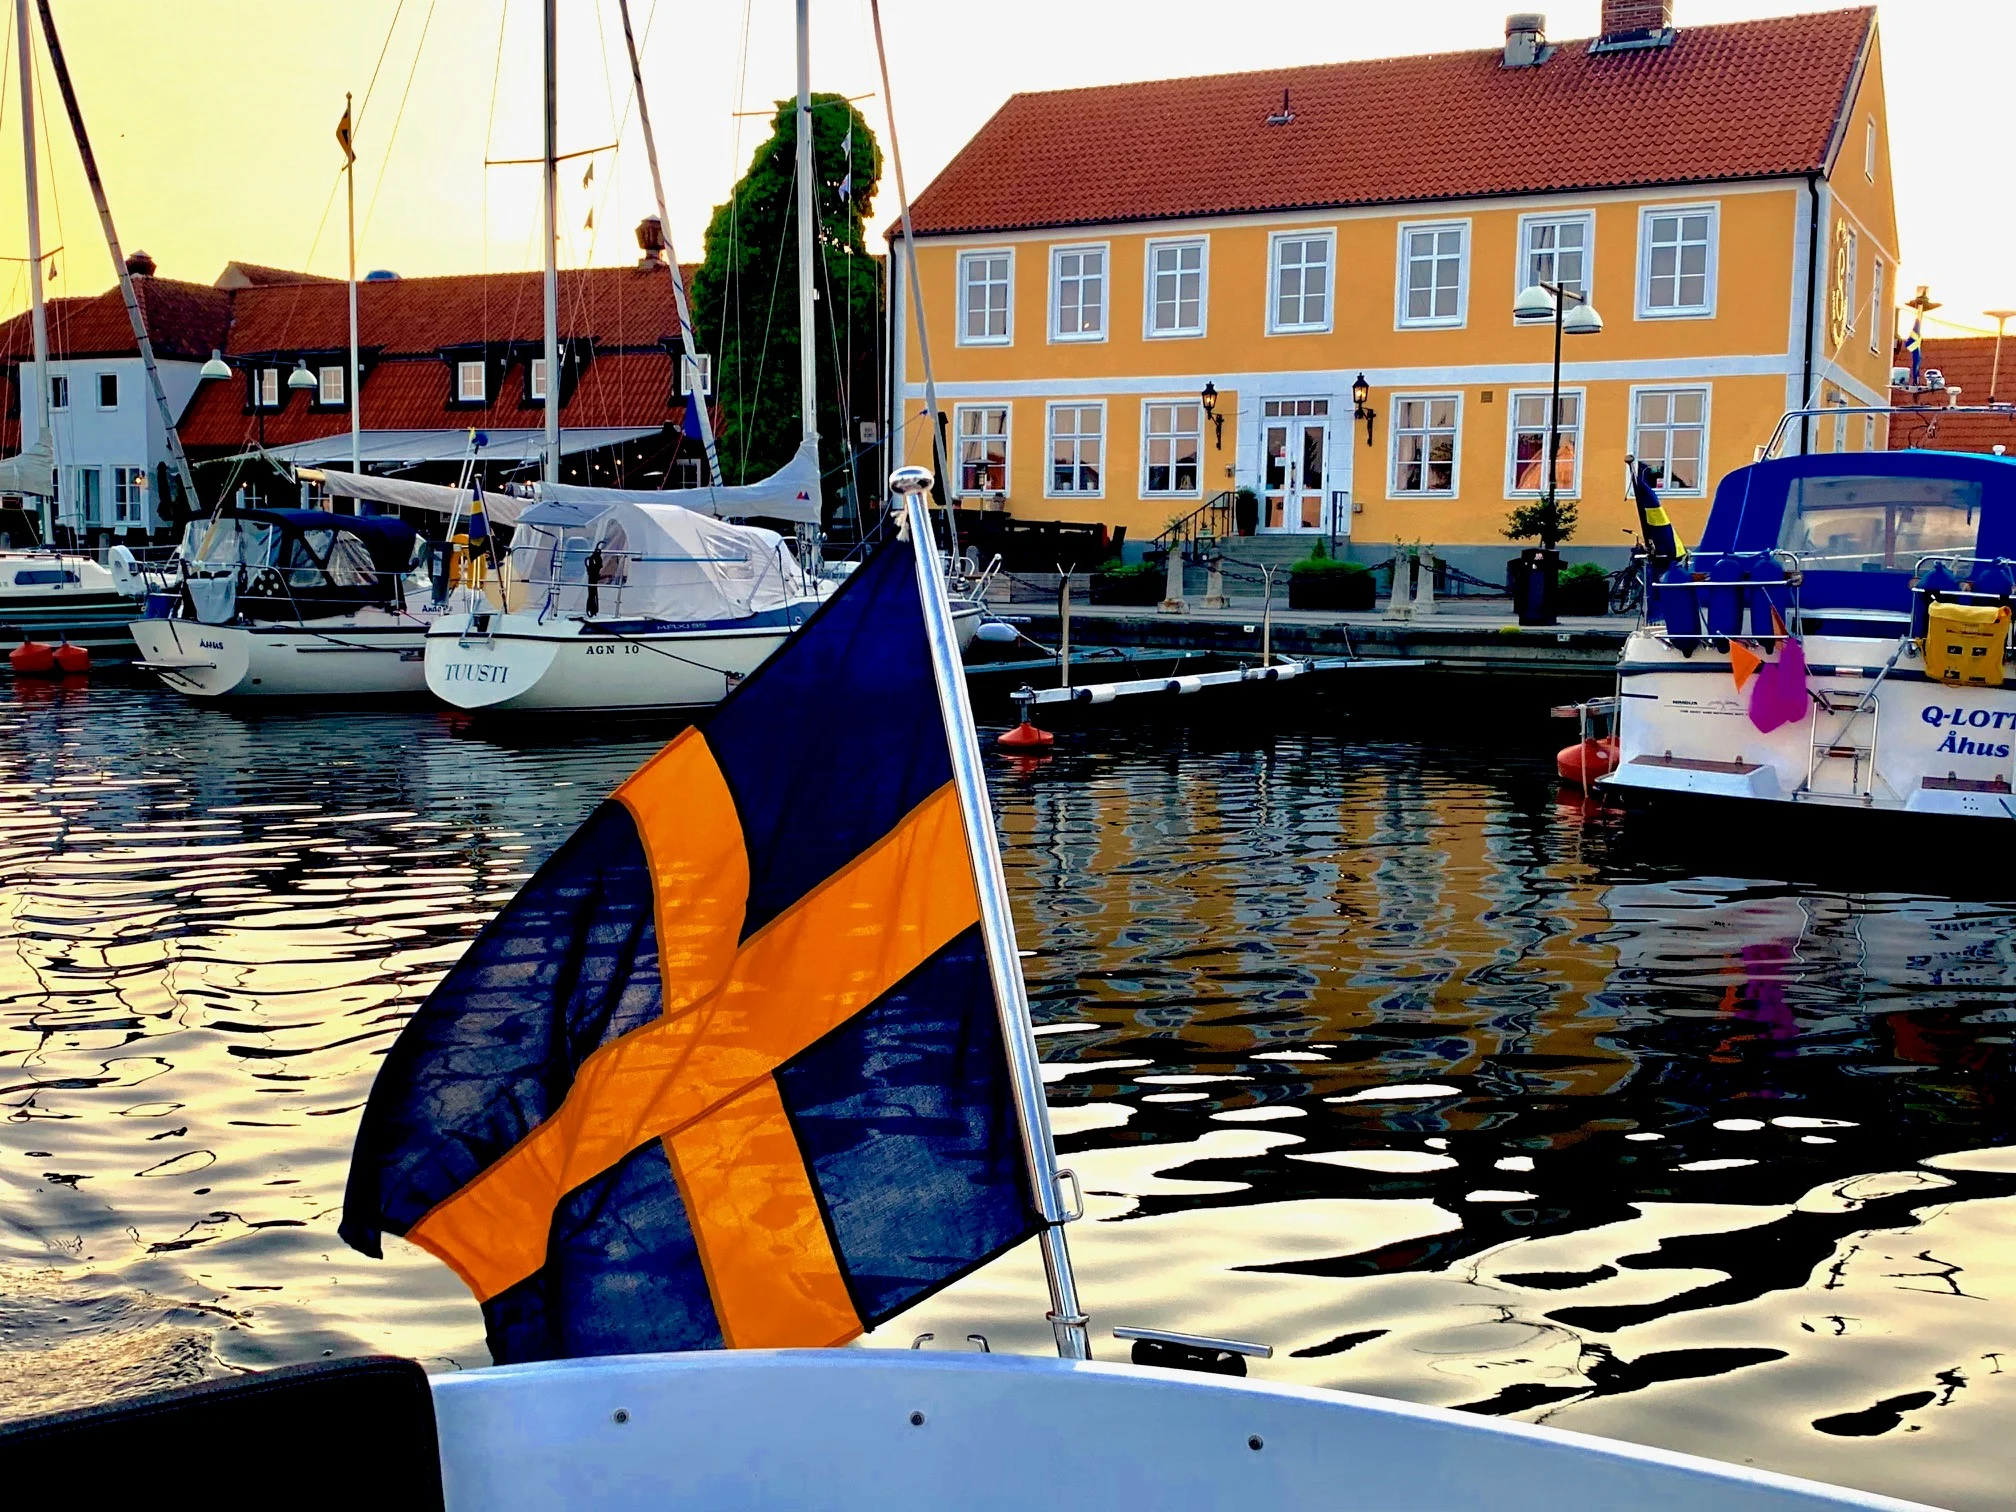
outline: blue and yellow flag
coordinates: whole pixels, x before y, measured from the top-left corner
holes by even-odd
[[[949,736],[935,690],[911,546],[899,541],[882,548],[742,687],[623,783],[485,928],[404,1029],[379,1074],[358,1135],[340,1233],[354,1248],[376,1256],[383,1232],[403,1235],[455,1268],[482,1303],[496,1361],[715,1347],[829,1346],[849,1340],[1038,1229],[982,940],[974,872],[952,779]]]
[[[1904,342],[1905,349],[1909,357],[1910,369],[1910,383],[1915,387],[1920,381],[1923,357],[1922,348],[1922,324],[1923,312],[1919,311],[1914,317],[1913,323],[1906,335]]]
[[[1648,463],[1641,461],[1636,464],[1632,477],[1634,498],[1640,522],[1641,536],[1652,564],[1650,578],[1656,578],[1684,554],[1675,529],[1656,489],[1653,471]]]

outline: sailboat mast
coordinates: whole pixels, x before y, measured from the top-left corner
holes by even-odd
[[[15,0],[22,117],[33,358],[36,372],[36,392],[33,406],[38,444],[53,451],[53,438],[49,433],[49,358],[39,218],[39,182],[37,166],[31,40],[27,0]]]
[[[543,197],[544,285],[543,296],[545,389],[544,400],[544,481],[560,482],[561,447],[559,406],[561,387],[557,326],[557,0],[544,0]]]
[[[347,162],[345,167],[347,206],[349,350],[347,397],[349,402],[351,472],[361,475],[361,427],[359,377],[358,298],[357,290],[354,197],[355,158],[354,139],[345,145]],[[351,122],[351,95],[346,93],[345,124]]]
[[[796,129],[797,231],[802,440],[817,439],[816,388],[815,289],[814,276],[815,236],[813,170],[814,161],[810,87],[809,0],[796,0],[796,60],[797,64]]]

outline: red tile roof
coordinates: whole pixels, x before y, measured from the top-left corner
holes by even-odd
[[[1500,49],[1310,66],[1012,96],[918,198],[912,208],[917,233],[946,234],[1532,193],[1766,178],[1824,171],[1876,13],[1870,7],[1731,24],[1681,27],[1671,47],[1592,52],[1589,41],[1561,42],[1537,68],[1507,69]],[[1293,121],[1270,127],[1286,89]]]
[[[225,289],[311,282],[342,282],[322,275],[317,275],[301,271],[283,269],[234,260],[228,263],[216,281],[216,287]]]
[[[1923,370],[1939,370],[1951,390],[1958,387],[1960,405],[1985,405],[1992,396],[2006,403],[2016,401],[2016,332],[2004,341],[1998,395],[1991,391],[1996,340],[1992,337],[1926,338],[1923,342]],[[1910,447],[1957,451],[1989,452],[1999,443],[2016,455],[2016,409],[2007,414],[1934,413],[1891,416],[1889,441],[1892,450]],[[1890,403],[1899,406],[1938,406],[1947,403],[1947,394],[1893,389]],[[1899,342],[1893,353],[1893,365],[1908,368],[1909,357]]]
[[[154,277],[135,278],[134,285],[157,357],[202,360],[222,344],[231,309],[231,295],[211,286]],[[47,303],[48,334],[52,358],[100,357],[138,354],[122,295],[116,286],[96,296],[60,298]],[[30,316],[24,311],[0,325],[0,360],[19,360],[32,354]]]

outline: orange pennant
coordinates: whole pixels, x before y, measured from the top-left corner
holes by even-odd
[[[1730,664],[1736,687],[1740,691],[1751,677],[1763,664],[1763,659],[1743,641],[1731,641],[1730,646]]]

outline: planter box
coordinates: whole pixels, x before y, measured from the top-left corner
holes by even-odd
[[[1370,570],[1357,572],[1331,571],[1309,574],[1291,572],[1289,579],[1289,603],[1291,610],[1370,611],[1376,606],[1376,576]]]
[[[1146,573],[1118,576],[1096,573],[1091,575],[1089,584],[1090,602],[1096,605],[1151,607],[1161,604],[1167,576],[1162,569]]]
[[[1573,616],[1595,616],[1607,614],[1609,610],[1609,580],[1607,576],[1593,577],[1562,578],[1556,585],[1556,607],[1558,613]]]

